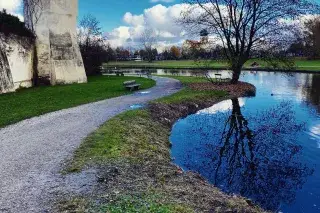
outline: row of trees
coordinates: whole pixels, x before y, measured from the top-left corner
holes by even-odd
[[[121,47],[115,48],[117,49],[112,49],[107,41],[107,38],[104,37],[101,29],[99,20],[95,17],[91,15],[85,15],[81,20],[79,24],[77,37],[84,64],[87,75],[93,75],[99,73],[99,68],[103,63],[114,60],[128,60],[132,57],[132,53],[128,50]],[[154,45],[156,41],[151,34],[153,31],[146,29],[141,36],[141,43],[142,49],[134,52],[134,57],[139,57],[143,60],[151,62],[155,60],[158,55],[158,52]]]
[[[215,59],[223,57],[222,55],[222,51],[221,47],[217,47],[212,49],[208,51],[204,49],[192,49],[182,48],[177,46],[173,46],[165,49],[164,51],[159,53],[155,47],[149,52],[144,49],[137,50],[131,51],[122,47],[117,47],[116,49],[112,49],[108,44],[108,48],[106,50],[108,53],[108,58],[105,62],[118,60],[116,61],[125,61],[135,59],[139,59],[150,62],[157,60],[179,60],[186,59],[190,60],[203,59],[210,59],[214,58]]]
[[[320,17],[316,17],[316,18],[309,20],[308,21],[304,23],[304,29],[297,37],[296,41],[292,44],[291,45],[288,51],[290,53],[294,56],[302,57],[300,56],[307,57],[313,59],[320,58]]]
[[[169,47],[160,53],[154,47],[156,42],[154,38],[148,30],[144,33],[141,39],[141,49],[133,52],[127,49],[120,47],[115,49],[111,48],[102,35],[101,29],[99,26],[99,22],[95,17],[88,15],[81,20],[78,36],[81,51],[85,64],[86,69],[88,74],[95,74],[96,68],[100,66],[103,62],[114,61],[114,60],[123,61],[130,60],[133,58],[151,62],[155,60],[174,60],[187,59],[191,60],[204,59],[228,59],[225,55],[226,52],[224,47],[220,45],[211,45],[201,40],[200,42],[196,41],[187,40],[182,47],[174,46]],[[277,61],[280,57],[284,62],[286,55],[312,58],[312,59],[320,57],[320,19],[316,18],[308,21],[305,24],[304,30],[298,35],[296,35],[296,40],[290,46],[279,51],[264,49],[252,49],[250,52],[250,57],[262,58],[271,64],[276,63],[274,59],[277,54]]]
[[[97,74],[99,66],[101,66],[103,62],[113,59],[111,48],[105,41],[100,25],[100,22],[94,16],[90,15],[85,15],[81,20],[79,24],[77,38],[78,36],[78,41],[84,64],[87,75],[92,75]]]

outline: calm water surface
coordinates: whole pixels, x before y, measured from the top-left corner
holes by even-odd
[[[258,90],[255,98],[241,98],[222,102],[179,121],[174,125],[170,139],[172,143],[172,154],[174,162],[186,170],[198,172],[222,190],[230,194],[235,193],[250,198],[266,209],[276,212],[304,212],[309,213],[320,212],[320,75],[304,74],[297,74],[287,75],[279,73],[265,72],[245,72],[241,80],[254,84]],[[179,74],[191,74],[184,71]],[[226,77],[230,74],[224,71]]]

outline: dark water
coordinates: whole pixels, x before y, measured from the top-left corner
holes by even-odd
[[[179,121],[174,125],[170,139],[172,143],[172,155],[174,162],[186,170],[191,170],[199,173],[225,192],[238,194],[250,198],[266,209],[276,212],[304,212],[309,213],[320,212],[320,75],[304,74],[294,74],[290,76],[279,73],[257,72],[246,72],[241,80],[254,84],[257,88],[257,96],[252,98],[241,98],[222,102]],[[227,71],[224,75],[228,75]]]

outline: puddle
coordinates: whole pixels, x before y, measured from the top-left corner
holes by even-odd
[[[140,95],[149,94],[152,92],[148,91],[142,91],[144,92],[139,92],[136,94],[142,94]]]
[[[139,109],[144,108],[145,105],[141,104],[133,104],[135,105],[131,105],[130,108],[131,109]]]

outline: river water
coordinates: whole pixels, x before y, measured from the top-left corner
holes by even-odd
[[[190,170],[201,174],[212,183],[225,192],[232,194],[239,194],[251,199],[266,209],[276,212],[304,212],[309,213],[320,212],[320,74],[293,74],[289,75],[281,73],[265,72],[244,72],[240,80],[254,84],[257,89],[256,97],[248,98],[242,98],[224,101],[178,121],[174,126],[170,138],[172,145],[172,155],[174,162],[185,170]],[[228,76],[229,72],[223,72],[224,76]]]

